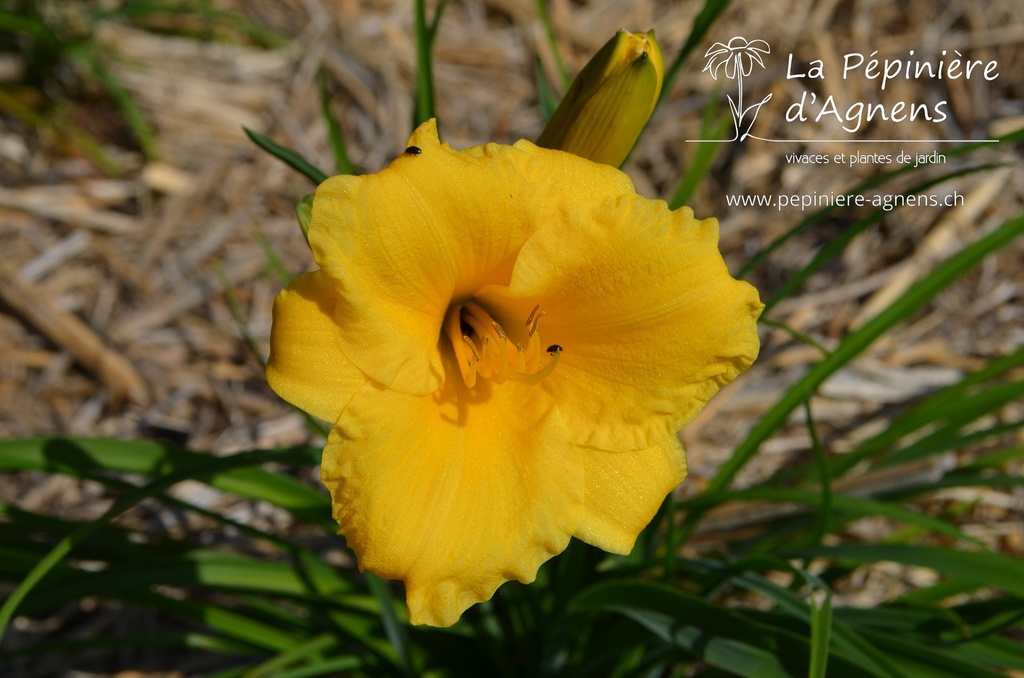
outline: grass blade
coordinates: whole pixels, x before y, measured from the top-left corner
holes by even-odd
[[[898,662],[910,678],[1006,678],[1004,673],[989,670],[972,661],[963,660],[939,648],[913,643],[904,637],[878,633],[873,633],[872,638]]]
[[[322,115],[327,125],[331,147],[335,158],[335,165],[338,173],[354,175],[358,173],[349,157],[347,147],[342,129],[330,106],[330,98],[327,86],[327,75],[325,70],[321,67],[318,74],[318,88]]]
[[[1024,233],[1024,214],[1005,223],[989,234],[976,241],[935,268],[929,276],[911,289],[859,329],[847,336],[831,355],[817,364],[768,411],[710,482],[704,494],[710,498],[726,489],[736,475],[756,453],[760,446],[787,418],[809,396],[832,374],[859,354],[891,328],[920,308],[942,290],[980,262],[987,255],[998,250]]]
[[[551,87],[546,75],[545,75],[540,61],[538,58],[535,63],[535,68],[538,91],[538,104],[540,109],[542,121],[546,126],[559,105],[559,99]]]
[[[352,675],[348,672],[355,671],[363,667],[363,661],[357,657],[341,657],[324,661],[315,665],[297,668],[275,674],[275,678],[312,678],[318,676],[331,675],[335,676],[344,675]]]
[[[693,25],[685,43],[667,71],[664,78],[662,91],[659,99],[659,103],[667,97],[675,80],[681,72],[692,52],[702,40],[715,21],[730,6],[730,0],[706,0],[701,10],[695,19]]]
[[[702,142],[695,144],[694,152],[669,202],[670,209],[676,209],[684,205],[689,205],[697,188],[710,170],[716,155],[723,145],[719,143]],[[701,139],[720,139],[732,123],[731,119],[727,117],[721,117],[715,122],[718,107],[712,102],[705,112],[702,122]]]
[[[766,262],[784,244],[798,235],[821,223],[834,213],[842,208],[835,203],[811,214],[802,220],[798,224],[764,248],[748,261],[737,273],[737,277],[745,277],[750,271]],[[846,196],[857,195],[897,177],[916,170],[911,164],[872,176],[847,191]],[[944,153],[949,157],[965,154],[990,145],[981,142],[962,145]],[[998,138],[999,142],[1017,143],[1024,140],[1024,128]]]
[[[642,626],[665,642],[674,644],[714,666],[746,678],[792,678],[773,652],[770,634],[766,629],[752,623],[736,612],[715,606],[703,600],[666,585],[629,581],[613,581],[595,585],[580,594],[569,607],[569,612],[609,612],[624,615]]]
[[[318,185],[327,179],[328,175],[308,161],[299,153],[293,149],[280,145],[267,137],[246,127],[243,127],[244,132],[257,146],[283,162],[309,179],[314,184]]]
[[[763,314],[767,316],[777,303],[787,298],[812,275],[823,267],[826,263],[840,254],[856,236],[880,220],[889,213],[883,207],[879,207],[866,216],[853,223],[816,254],[809,263],[785,282],[765,303]],[[919,194],[947,180],[994,168],[996,165],[987,164],[960,169],[920,183],[900,194],[904,196]]]
[[[951,577],[986,586],[998,587],[1019,598],[1024,598],[1024,563],[996,553],[980,551],[971,552],[945,548],[884,544],[842,544],[834,546],[799,549],[784,557],[819,557],[863,563],[871,563],[885,561],[932,569]]]
[[[417,88],[415,104],[413,125],[414,129],[431,118],[436,118],[435,92],[432,65],[433,45],[436,38],[442,16],[447,4],[447,0],[443,0],[438,6],[433,21],[429,26],[426,17],[426,5],[425,0],[415,0],[415,22],[417,65]]]
[[[215,458],[195,468],[188,468],[157,479],[121,497],[101,517],[82,525],[55,545],[35,566],[4,602],[0,610],[0,638],[2,638],[15,612],[22,601],[47,573],[63,559],[77,545],[122,513],[144,499],[160,494],[181,481],[218,473],[226,469],[260,463],[273,457],[264,450],[221,458]]]
[[[829,602],[829,642],[849,661],[857,666],[866,675],[873,675],[882,678],[903,678],[902,674],[889,658],[869,641],[853,626],[835,618],[831,611],[831,594],[826,585],[815,585],[820,590],[825,591]],[[812,643],[814,638],[814,612],[802,598],[793,592],[758,575],[749,572],[732,578],[733,583],[761,594],[774,602],[782,611],[798,620],[807,620],[811,615]],[[790,567],[783,561],[773,569],[786,570],[790,568],[814,584],[814,578],[809,576],[805,571]],[[815,651],[812,645],[811,654],[813,664]],[[821,619],[817,623],[824,624],[825,620]]]
[[[333,634],[320,634],[297,646],[272,658],[245,672],[244,678],[260,678],[277,675],[279,671],[300,661],[316,657],[337,646],[338,640]]]
[[[546,0],[535,0],[535,8],[545,30],[545,35],[559,74],[562,80],[561,87],[562,91],[567,91],[571,83],[572,79],[561,53],[557,38],[557,34]],[[538,78],[543,77],[541,67],[538,59]],[[555,108],[558,104],[556,96]],[[544,118],[550,118],[550,114]],[[548,84],[545,78],[544,83]]]
[[[811,652],[809,678],[825,678],[829,654],[832,618],[832,600],[831,593],[826,591],[823,601],[820,608],[816,602],[812,604],[811,625]]]
[[[811,438],[813,454],[819,470],[820,492],[821,497],[818,522],[814,538],[815,543],[821,544],[825,536],[831,532],[831,522],[833,510],[833,502],[832,477],[827,457],[821,443],[813,417],[809,398],[804,401],[806,424]]]
[[[83,477],[100,475],[110,472],[138,473],[155,476],[195,469],[198,478],[201,467],[209,462],[211,456],[167,445],[149,442],[78,438],[50,438],[43,437],[0,441],[0,470],[26,470],[55,471]],[[329,499],[311,488],[285,475],[272,473],[257,467],[259,456],[252,456],[249,465],[226,466],[202,479],[217,489],[244,497],[268,501],[289,511],[304,521],[334,529]],[[319,463],[320,450],[313,448],[259,451],[263,460],[294,466],[312,466]]]
[[[982,547],[982,542],[961,531],[957,526],[944,520],[914,511],[896,502],[876,500],[840,494],[832,494],[830,501],[835,512],[831,519],[832,528],[863,516],[875,515],[882,516],[896,522],[901,522],[928,531]],[[817,509],[819,513],[823,499],[821,491],[813,489],[756,487],[724,495],[723,501],[741,499],[782,502],[803,504]],[[899,492],[901,496],[913,496],[909,490]],[[919,490],[912,494],[921,494]]]
[[[404,627],[397,617],[393,598],[386,582],[370,572],[366,572],[365,576],[371,592],[376,599],[380,608],[381,619],[385,633],[397,657],[399,665],[404,675],[409,676],[416,675],[411,653],[411,647]]]

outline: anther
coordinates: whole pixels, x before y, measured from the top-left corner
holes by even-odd
[[[540,304],[537,304],[533,309],[529,315],[525,322],[525,327],[530,327],[532,324],[535,316],[540,308]]]
[[[463,335],[462,340],[468,345],[472,352],[475,360],[477,362],[481,361],[481,357],[474,343],[470,337]]]
[[[536,334],[539,327],[539,323],[542,316],[545,315],[545,312],[541,311],[533,318],[533,322],[532,326],[529,331],[528,337],[532,337]]]

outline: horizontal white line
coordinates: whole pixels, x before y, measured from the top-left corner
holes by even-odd
[[[1000,140],[992,139],[975,140],[969,139],[928,139],[924,140],[916,139],[886,139],[878,140],[872,139],[854,140],[832,139],[771,139],[751,136],[747,139],[754,139],[774,143],[928,143],[932,144],[955,143],[998,143]],[[733,143],[737,140],[694,140],[686,139],[685,143]]]

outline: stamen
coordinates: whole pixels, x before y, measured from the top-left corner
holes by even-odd
[[[457,341],[456,337],[463,336],[461,327],[460,314],[457,309],[451,309],[445,319],[445,332],[453,348],[462,378],[467,387],[472,388],[476,381],[476,363],[467,352],[465,344],[461,341]]]
[[[492,381],[496,381],[494,378],[494,364],[492,344],[490,339],[490,335],[483,335],[482,340],[482,345],[480,351],[481,358],[478,367],[478,373],[485,378]]]
[[[500,348],[497,349],[500,355],[498,371],[495,379],[496,383],[502,383],[507,380],[508,376],[509,361],[508,356],[508,339],[503,330],[497,322],[492,321],[492,326],[496,333],[500,338],[501,343]]]
[[[474,358],[476,362],[480,361],[481,357],[474,343],[470,337],[463,335],[462,340],[468,345],[472,352]]]
[[[525,322],[525,327],[529,327],[532,325],[535,315],[538,311],[541,305],[537,303],[529,315]]]
[[[532,326],[529,331],[528,336],[532,337],[536,334],[539,327],[540,319],[546,312],[540,311],[535,317]]]
[[[482,338],[489,337],[496,341],[500,341],[500,336],[494,332],[492,325],[496,324],[492,320],[488,325],[488,320],[483,320],[471,313],[467,313],[462,316],[462,320],[468,324],[473,329],[477,336]]]
[[[551,358],[542,370],[531,374],[521,374],[517,373],[510,375],[511,379],[531,385],[537,384],[545,379],[553,373],[560,361],[563,350],[561,346],[557,345],[550,345],[547,351]]]
[[[551,357],[542,368],[539,329],[540,319],[545,313],[541,311],[539,304],[534,307],[526,321],[527,338],[525,343],[512,343],[505,331],[482,306],[473,301],[467,301],[449,308],[444,321],[444,334],[450,341],[465,385],[469,388],[474,388],[478,376],[498,384],[510,379],[531,384],[537,383],[551,374],[559,363],[562,347],[556,344],[550,345],[546,351]]]

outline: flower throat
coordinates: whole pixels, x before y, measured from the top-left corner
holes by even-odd
[[[451,344],[465,385],[469,388],[475,387],[478,376],[497,384],[510,380],[534,384],[549,376],[555,369],[561,357],[562,347],[556,344],[542,350],[539,332],[540,317],[544,315],[537,304],[526,320],[527,336],[526,343],[513,343],[501,326],[485,309],[473,300],[451,305],[445,316],[443,330]],[[542,356],[545,352],[550,358],[542,365]]]

